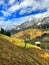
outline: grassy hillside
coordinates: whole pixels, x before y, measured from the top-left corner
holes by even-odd
[[[10,38],[6,36],[0,34],[0,65],[49,65],[49,52],[43,50],[37,47],[30,44],[27,45],[27,48],[24,48],[24,41],[19,39]]]
[[[49,28],[43,29],[33,28],[29,28],[25,30],[23,30],[17,33],[12,35],[11,37],[13,37],[17,39],[23,39],[27,41],[25,42],[27,42],[34,45],[35,43],[35,41],[40,41],[41,43],[41,47],[45,49],[47,45],[47,49],[49,49],[49,41],[48,43],[49,39],[49,36],[48,35],[46,36],[47,35],[43,36],[42,35],[46,34],[44,33],[49,34]]]
[[[23,39],[24,33],[30,35],[30,39],[37,38],[35,37],[40,36],[44,33],[49,33],[49,29],[40,29],[36,28],[32,29],[34,28],[28,28],[30,29],[23,30],[17,33],[18,34],[14,34],[10,37],[18,38],[19,39]]]
[[[24,34],[25,33],[30,35],[30,39],[34,38],[39,35],[41,35],[42,31],[38,29],[25,29],[27,30],[23,30],[19,32],[16,34],[12,35],[12,37],[18,38],[22,39]]]

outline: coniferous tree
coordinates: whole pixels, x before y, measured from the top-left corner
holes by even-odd
[[[2,27],[0,33],[3,34],[5,34],[5,32],[3,28]]]
[[[9,31],[5,31],[2,27],[0,33],[8,36],[11,36]]]
[[[6,35],[10,37],[11,36],[9,30],[8,32],[7,30]]]

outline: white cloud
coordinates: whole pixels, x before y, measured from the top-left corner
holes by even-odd
[[[0,5],[4,4],[4,1],[2,0],[0,0]]]
[[[9,0],[9,5],[10,5],[14,4],[15,0]]]
[[[12,21],[1,21],[0,23],[0,27],[3,27],[4,29],[8,27],[13,25]]]
[[[26,13],[27,10],[26,9],[22,9],[19,13],[20,15],[24,15],[22,14]]]
[[[41,5],[37,7],[40,9],[47,8],[48,10],[49,6],[49,0],[45,0],[40,4]]]
[[[27,12],[27,9],[28,11],[27,7],[32,7],[32,9],[29,9],[32,11],[33,11],[37,9],[44,9],[44,8],[48,9],[49,7],[49,0],[43,0],[45,1],[41,0],[37,1],[39,0],[35,1],[37,0],[24,0],[19,4],[20,3],[16,3],[8,9],[10,11],[8,12],[13,12],[19,9],[22,9],[23,14],[24,13]],[[28,12],[31,13],[29,11]],[[25,9],[24,10],[24,8],[25,8]],[[24,11],[25,12],[23,12],[23,11]]]
[[[6,19],[4,17],[0,17],[0,23],[3,19],[4,20]]]
[[[5,13],[4,11],[5,16],[7,14],[8,15],[11,13],[15,12],[17,10],[21,9],[19,14],[21,15],[25,13],[30,13],[35,10],[38,9],[36,10],[41,9],[42,9],[46,8],[48,11],[49,5],[49,0],[21,0],[20,5],[18,1],[16,3],[16,0],[9,0],[8,6],[9,5],[10,5],[12,6],[7,9],[7,5],[5,5],[5,2],[4,5],[4,7],[6,11],[6,14]],[[0,4],[2,3],[5,1],[2,0],[0,0]],[[14,2],[15,2],[15,3],[14,4]],[[29,7],[31,8],[28,8]],[[8,11],[8,12],[7,13],[7,11]]]
[[[7,16],[11,15],[11,13],[7,11],[2,11],[4,10],[0,11],[4,14],[3,15],[7,17]]]
[[[7,10],[10,12],[14,12],[20,8],[21,7],[17,4],[16,4],[12,6]]]
[[[33,7],[37,5],[36,1],[32,0],[28,1],[30,0],[26,0],[22,1],[19,5],[19,3],[16,3],[8,9],[10,12],[13,12],[17,10],[22,8],[23,9],[29,7]]]
[[[0,4],[4,4],[4,7],[6,10],[7,13],[7,10],[11,13],[14,12],[19,9],[21,9],[23,10],[19,13],[22,13],[22,14],[26,12],[26,14],[28,10],[28,14],[29,13],[37,9],[44,9],[44,8],[48,9],[49,7],[49,0],[21,0],[20,5],[18,1],[16,3],[16,0],[9,0],[8,6],[9,5],[10,5],[12,6],[7,9],[7,5],[4,3],[4,0],[0,0]],[[27,7],[30,7],[32,9],[29,9],[29,12]],[[23,11],[24,11],[25,12],[23,12]]]
[[[22,7],[26,7],[31,6],[35,3],[34,0],[29,0],[31,1],[27,0],[23,0],[25,1],[21,2],[20,6]]]

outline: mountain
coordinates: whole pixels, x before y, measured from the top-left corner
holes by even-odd
[[[28,27],[32,26],[37,23],[36,18],[31,18],[31,20],[29,20],[29,19],[20,25],[19,28],[24,28],[24,29]]]
[[[17,26],[19,27],[16,28],[24,29],[31,26],[35,27],[39,26],[37,27],[40,27],[40,25],[49,24],[49,14],[47,13],[41,13],[43,14],[38,14],[25,17],[26,18],[22,21],[24,22]],[[48,27],[49,27],[49,26],[48,25]]]
[[[4,35],[2,35],[0,34],[0,65],[49,65],[49,52],[48,51],[45,51],[40,48],[36,46],[34,46],[30,44],[30,45],[29,44],[27,48],[25,48],[21,46],[23,45],[23,41],[19,40],[19,39],[14,39],[14,38],[11,38]],[[17,45],[17,44],[19,44]],[[21,44],[21,45],[20,44]],[[20,46],[19,45],[20,45]]]
[[[48,28],[49,28],[49,16],[47,17],[42,17],[44,18],[40,17],[41,18],[35,17],[36,18],[32,17],[31,20],[29,20],[30,18],[19,26],[19,28],[23,29],[24,27],[24,29],[31,26],[34,27],[45,28],[43,27]]]

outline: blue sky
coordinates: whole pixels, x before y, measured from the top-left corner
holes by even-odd
[[[0,27],[5,27],[13,25],[17,25],[20,24],[25,21],[30,17],[34,16],[38,16],[38,17],[42,14],[43,15],[47,13],[48,15],[49,13],[49,0],[0,0]]]

